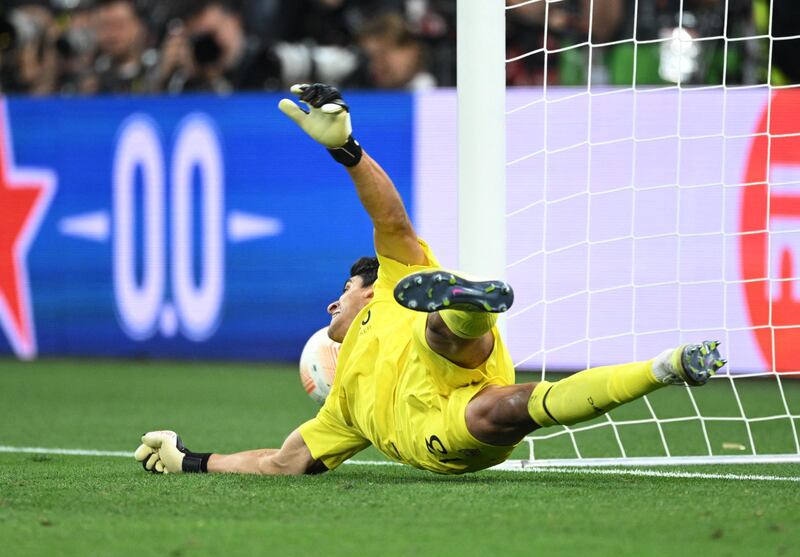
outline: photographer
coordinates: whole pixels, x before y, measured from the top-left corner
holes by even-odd
[[[337,83],[356,67],[356,56],[348,50],[340,47],[321,47],[309,42],[299,43],[276,43],[246,34],[241,14],[233,4],[219,0],[206,0],[192,3],[186,10],[181,19],[174,19],[169,23],[162,46],[157,78],[160,89],[172,93],[187,91],[210,91],[223,94],[238,90],[280,90],[287,82],[325,80]]]
[[[44,1],[23,0],[5,3],[0,8],[0,93],[9,93],[42,95],[51,93],[54,87],[55,57],[49,38],[53,27],[53,16],[48,2]]]
[[[97,55],[94,62],[95,82],[84,85],[84,92],[117,93],[138,93],[154,91],[153,74],[157,59],[156,51],[148,48],[148,29],[142,16],[137,10],[133,0],[98,0],[93,15],[94,34],[97,42]]]
[[[278,87],[280,76],[280,64],[270,51],[263,48],[259,41],[247,38],[243,26],[241,16],[231,5],[222,2],[210,1],[196,3],[188,8],[182,20],[174,19],[168,25],[167,34],[162,44],[158,75],[162,88],[168,92],[195,91],[211,91],[219,93],[228,93],[236,89],[274,89]]]
[[[55,88],[54,92],[67,95],[81,94],[95,91],[97,84],[94,72],[94,63],[96,55],[96,43],[94,34],[93,21],[94,14],[89,0],[80,0],[77,6],[68,12],[62,14],[57,20],[56,32],[52,41],[54,46],[56,62],[55,79]]]

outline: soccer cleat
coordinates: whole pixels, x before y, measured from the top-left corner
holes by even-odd
[[[423,312],[434,312],[444,309],[454,309],[477,312],[501,313],[507,311],[513,303],[514,295],[511,286],[501,280],[475,281],[454,273],[440,269],[432,269],[411,274],[400,280],[394,290],[395,300],[406,308]]]
[[[676,382],[683,381],[691,386],[699,386],[704,384],[728,362],[721,358],[718,348],[721,342],[705,340],[700,344],[689,344],[678,347],[672,354],[671,363],[679,378]]]

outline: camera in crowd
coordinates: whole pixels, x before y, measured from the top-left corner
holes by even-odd
[[[195,63],[200,67],[205,67],[217,64],[221,60],[223,53],[222,47],[217,40],[213,32],[208,32],[192,36],[191,39],[192,52]]]
[[[95,46],[94,38],[88,30],[84,29],[69,28],[56,38],[55,45],[56,50],[62,58],[69,59],[81,56],[93,50]]]

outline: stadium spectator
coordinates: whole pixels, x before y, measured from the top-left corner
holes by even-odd
[[[194,2],[183,15],[182,20],[172,20],[162,47],[158,74],[161,88],[169,92],[194,91],[210,91],[225,93],[237,90],[278,90],[288,81],[311,81],[322,78],[338,83],[356,67],[356,56],[349,50],[337,47],[321,47],[307,41],[302,43],[275,42],[268,37],[247,36],[241,14],[233,4],[219,0]]]
[[[49,46],[49,36],[53,27],[53,15],[48,1],[43,0],[10,1],[7,6],[0,6],[0,93],[16,93],[40,95],[50,93],[53,87],[54,63],[53,53]]]
[[[722,38],[726,14],[729,36],[742,36],[748,34],[746,29],[750,18],[748,0],[730,0],[724,4],[711,0],[660,0],[568,0],[550,5],[546,13],[544,3],[527,4],[522,0],[507,0],[508,7],[518,5],[507,13],[507,58],[535,53],[508,64],[508,83],[512,85],[541,84],[544,80],[544,47],[548,50],[547,83],[566,85],[585,85],[590,74],[593,85],[631,85],[635,71],[637,84],[683,83],[688,84],[718,84],[723,82],[723,65],[727,71],[726,83],[740,83],[744,81],[744,46],[741,41],[725,43]],[[591,75],[588,66],[590,16],[591,20]],[[545,46],[545,13],[547,17],[547,42]],[[726,67],[723,62],[726,47],[728,56]]]
[[[584,85],[588,77],[589,43],[596,45],[611,41],[619,32],[621,26],[627,15],[626,0],[570,0],[550,5],[547,11],[545,3],[526,4],[524,0],[507,0],[507,6],[514,7],[508,11],[507,26],[507,58],[522,56],[531,52],[535,53],[508,64],[507,81],[509,85],[537,85],[545,82],[545,54],[548,58],[546,68],[549,84]],[[595,48],[592,54],[592,82],[607,82],[602,50]],[[590,41],[589,28],[593,32]],[[545,37],[545,20],[547,16],[546,31]]]
[[[620,15],[617,26],[608,34],[607,41],[615,43],[602,50],[595,49],[595,62],[603,65],[603,78],[592,81],[617,85],[631,85],[635,71],[637,84],[681,83],[686,84],[719,84],[723,82],[724,53],[726,46],[722,38],[727,14],[729,36],[742,33],[740,29],[750,19],[747,7],[749,0],[733,0],[723,3],[712,0],[663,0],[658,2],[637,0],[620,0]],[[727,83],[742,82],[742,43],[728,43],[727,69]]]
[[[414,89],[456,85],[455,27],[456,0],[154,0],[6,0],[0,4],[0,90],[7,93],[33,94],[118,93],[205,91],[224,93],[240,90],[277,90],[296,82],[326,82],[360,88]],[[585,85],[589,74],[594,85],[630,85],[635,74],[638,84],[710,84],[765,83],[768,66],[767,39],[725,41],[723,37],[741,39],[772,31],[778,38],[796,35],[795,1],[774,0],[775,17],[770,18],[768,0],[596,0],[564,0],[553,3],[507,0],[507,58],[521,57],[506,65],[508,85],[534,86],[540,84]],[[798,81],[794,65],[797,39],[773,41],[772,84],[786,84]],[[592,35],[589,45],[590,11]]]
[[[259,36],[278,37],[279,32],[285,23],[280,15],[281,7],[288,3],[283,0],[250,0],[243,3],[242,9],[243,19],[248,33]]]
[[[396,12],[387,12],[366,23],[358,33],[358,42],[366,58],[366,71],[361,85],[386,89],[396,89],[419,90],[431,88],[437,85],[435,77],[426,68],[426,47],[422,40],[410,30],[404,18]]]
[[[97,43],[97,55],[94,62],[95,75],[87,80],[81,87],[84,91],[106,93],[141,93],[154,91],[153,73],[157,60],[157,53],[148,47],[149,35],[147,27],[133,0],[98,0],[94,12],[94,33]]]
[[[53,92],[68,95],[92,92],[88,89],[95,86],[94,71],[94,63],[96,55],[96,44],[94,30],[93,11],[89,6],[90,2],[83,1],[72,11],[59,18],[59,23],[53,43],[56,56],[54,86]]]
[[[282,2],[277,17],[281,24],[277,31],[281,40],[288,42],[297,42],[310,39],[318,44],[327,45],[350,46],[354,40],[354,30],[361,25],[367,16],[369,9],[376,4],[375,0],[352,0],[348,2],[344,0],[296,0],[289,2]]]
[[[271,50],[263,45],[261,41],[246,35],[240,12],[232,4],[219,1],[195,2],[184,15],[183,21],[172,21],[163,45],[160,77],[165,80],[166,89],[171,92],[186,90],[201,90],[225,93],[235,90],[277,89],[281,82],[281,70],[279,61]]]
[[[506,26],[506,57],[509,59],[526,56],[507,64],[506,71],[507,85],[526,86],[545,83],[545,55],[543,51],[546,38],[548,51],[559,48],[558,33],[567,26],[568,15],[562,4],[553,4],[549,10],[548,32],[545,37],[545,3],[526,4],[524,0],[507,0],[506,5],[514,8],[507,11]],[[547,66],[547,83],[557,82],[558,56],[551,54]]]

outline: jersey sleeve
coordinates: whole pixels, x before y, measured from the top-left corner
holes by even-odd
[[[338,415],[335,408],[336,404],[329,404],[334,393],[331,393],[325,404],[316,417],[306,422],[300,426],[299,431],[313,458],[322,461],[329,470],[333,470],[355,454],[368,447],[371,443],[354,428],[346,424],[342,416]]]
[[[379,264],[377,280],[374,284],[374,299],[379,300],[386,299],[393,300],[393,290],[399,280],[409,274],[431,268],[439,268],[440,264],[433,254],[427,243],[423,240],[418,238],[418,242],[424,253],[428,261],[428,265],[409,265],[395,260],[378,253],[376,254]]]

